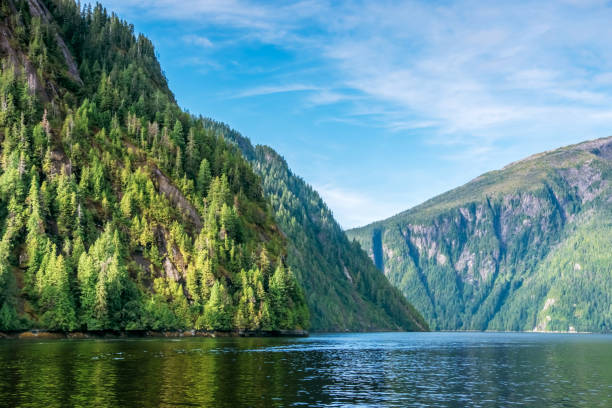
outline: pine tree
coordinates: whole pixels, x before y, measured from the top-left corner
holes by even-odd
[[[205,157],[201,162],[199,168],[197,178],[196,187],[198,192],[203,195],[207,194],[210,185],[211,179],[211,173],[210,166],[208,161]]]
[[[176,145],[180,147],[184,147],[184,141],[183,126],[181,122],[177,119],[174,125],[171,135],[172,140],[176,143]]]
[[[232,328],[232,306],[231,299],[224,285],[217,280],[211,289],[210,298],[205,307],[203,315],[206,329],[211,330],[228,330]]]
[[[186,165],[185,170],[189,175],[193,176],[198,169],[196,168],[197,164],[198,154],[195,137],[195,130],[192,126],[190,129],[189,127],[188,141],[186,151]]]
[[[182,155],[180,146],[176,148],[175,164],[174,162],[173,174],[176,179],[179,179],[183,173]]]
[[[38,185],[37,177],[33,175],[27,200],[29,216],[26,226],[27,228],[26,248],[28,267],[24,281],[24,293],[30,296],[34,296],[35,277],[43,257],[46,244],[46,240],[44,228],[44,222],[42,218],[40,202],[40,195]]]
[[[80,301],[80,308],[79,319],[83,325],[92,330],[96,325],[94,321],[96,300],[96,283],[98,275],[95,269],[94,262],[91,256],[84,252],[79,258],[77,274],[77,278],[79,283]]]

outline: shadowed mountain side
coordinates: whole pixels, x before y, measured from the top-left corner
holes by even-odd
[[[318,193],[290,170],[285,160],[271,148],[266,146],[253,146],[247,138],[223,124],[210,120],[207,126],[237,145],[263,180],[264,192],[271,203],[278,223],[289,241],[288,264],[292,267],[305,291],[308,304],[310,308],[312,329],[322,331],[411,330],[427,330],[427,326],[420,314],[387,280],[375,267],[362,249],[355,243],[351,243]]]

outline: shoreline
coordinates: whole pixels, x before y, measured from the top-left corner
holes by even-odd
[[[521,334],[579,334],[610,334],[611,332],[582,331],[555,331],[533,330],[515,331],[493,330],[437,330],[435,331],[430,331],[433,333],[502,333],[502,334],[506,333],[510,334],[514,333]]]
[[[168,331],[143,330],[125,331],[104,330],[98,331],[53,332],[42,330],[27,330],[16,332],[0,332],[0,340],[14,340],[67,339],[114,339],[137,338],[179,338],[202,337],[214,338],[225,337],[309,337],[309,332],[305,330],[286,330],[264,331],[208,331],[204,330]]]
[[[344,334],[383,333],[398,333],[402,331],[373,331],[369,332],[359,331],[318,331],[310,332],[306,330],[247,331],[234,330],[230,331],[182,330],[161,331],[153,330],[141,330],[125,331],[111,330],[89,331],[59,332],[34,329],[25,331],[7,332],[0,332],[0,341],[5,340],[85,339],[116,339],[139,338],[190,338],[194,337],[209,338],[251,337],[256,338],[273,337],[277,338],[308,337],[312,334]],[[438,331],[432,331],[428,333],[485,333],[550,334],[611,334],[608,332],[555,331],[502,331],[488,330],[484,331],[474,330],[442,330]],[[420,333],[418,332],[405,332],[409,333]]]

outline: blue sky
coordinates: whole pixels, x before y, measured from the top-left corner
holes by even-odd
[[[257,144],[268,144],[284,156],[293,170],[321,193],[342,226],[348,229],[390,216],[489,171],[534,153],[589,139],[612,135],[612,7],[609,1],[570,0],[554,2],[410,1],[337,2],[318,0],[273,3],[245,0],[175,1],[103,0],[104,4],[153,40],[172,89],[183,109],[226,122]]]

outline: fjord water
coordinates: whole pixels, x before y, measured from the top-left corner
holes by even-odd
[[[127,406],[333,406],[358,405],[434,407],[544,406],[553,407],[612,406],[612,336],[513,333],[373,333],[369,334],[316,335],[298,339],[264,338],[194,338],[172,339],[27,341],[8,340],[0,342],[0,406],[49,407],[86,406],[108,407]]]

